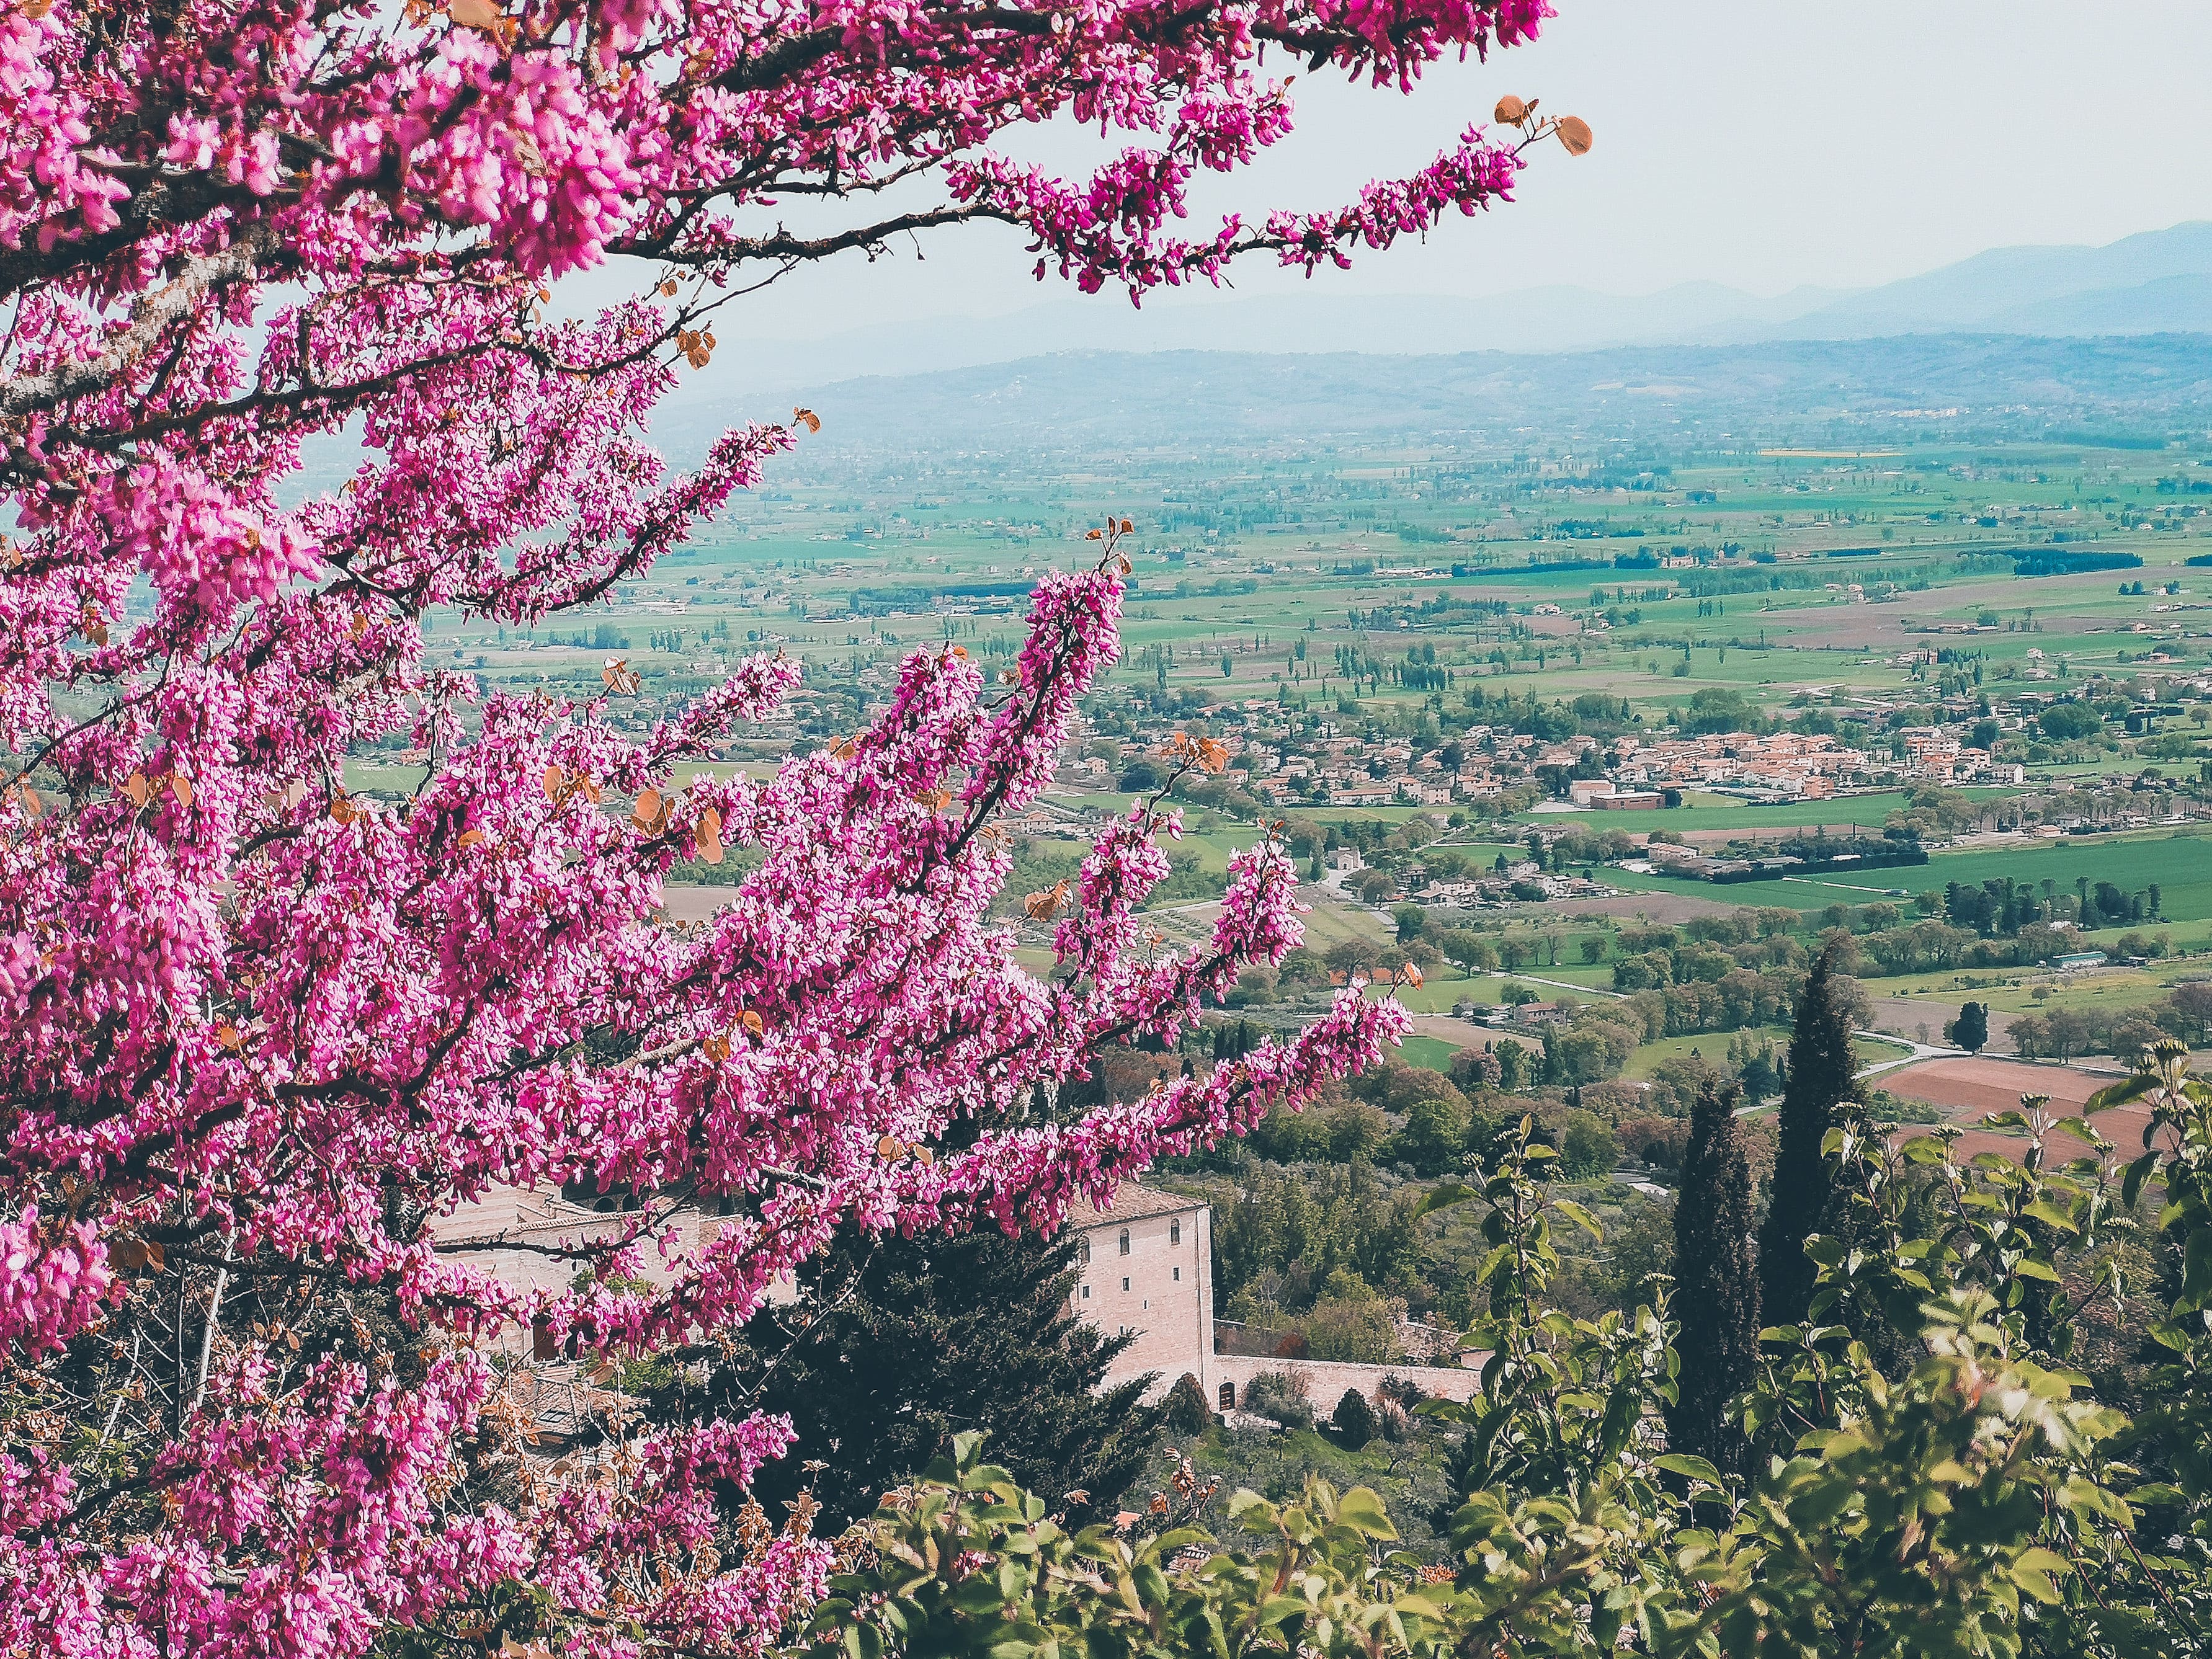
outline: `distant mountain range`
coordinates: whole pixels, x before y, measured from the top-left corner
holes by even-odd
[[[2192,334],[2084,338],[1954,333],[1703,346],[1635,346],[1590,352],[1404,356],[1234,352],[1061,353],[1012,362],[845,380],[806,393],[826,424],[787,465],[805,471],[906,466],[923,454],[988,466],[992,456],[1051,461],[1139,450],[1309,455],[1409,441],[1491,453],[1595,439],[1681,445],[1791,445],[1887,451],[1922,437],[1982,441],[2003,438],[2154,449],[2212,424],[2212,337]],[[663,408],[655,436],[679,465],[695,461],[721,428],[721,411],[700,404]]]
[[[1838,299],[1798,315],[1771,331],[1767,337],[1838,339],[1953,331],[2013,333],[2043,336],[2122,335],[2202,330],[2212,312],[2212,222],[2191,222],[2165,230],[2134,235],[2103,246],[2027,246],[1990,251],[1934,271]]]
[[[1649,295],[1623,296],[1557,285],[1479,299],[1430,295],[1354,296],[1331,292],[1323,278],[1299,294],[1130,306],[1113,295],[1054,301],[1000,318],[952,317],[878,325],[811,340],[726,338],[722,360],[741,369],[749,391],[817,388],[860,375],[902,375],[1008,362],[1070,351],[1152,352],[1349,353],[1425,356],[1478,352],[1580,352],[1640,345],[1740,345],[1767,341],[1838,340],[1958,332],[2056,337],[2212,331],[2212,222],[2194,222],[2096,246],[2029,246],[1994,250],[1920,276],[1859,292],[1808,288],[1766,299],[1712,283],[1684,283]],[[707,403],[726,392],[700,384],[684,401]]]

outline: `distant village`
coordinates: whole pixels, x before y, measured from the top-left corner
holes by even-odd
[[[1085,815],[1068,798],[1151,789],[1164,780],[1164,750],[1180,732],[1203,731],[1228,753],[1219,775],[1183,779],[1178,794],[1237,818],[1306,818],[1336,809],[1428,808],[1438,829],[1518,817],[1510,838],[1532,842],[1532,859],[1389,896],[1464,906],[1585,896],[1586,883],[1547,866],[1541,849],[1568,835],[1603,836],[1605,860],[1695,879],[1753,879],[1801,866],[1880,868],[1978,830],[2051,835],[2182,822],[2207,815],[2203,766],[2178,775],[2154,763],[2161,733],[2186,746],[2212,716],[2212,679],[2089,680],[1985,695],[1929,652],[1911,653],[1950,683],[1932,696],[1912,686],[1887,696],[1842,690],[1797,691],[1771,714],[1734,691],[1698,691],[1670,724],[1650,726],[1619,700],[1588,696],[1548,706],[1503,696],[1439,718],[1441,697],[1413,718],[1340,704],[1319,713],[1262,696],[1170,712],[1142,697],[1095,720],[1085,739],[1070,744],[1033,833]],[[1817,842],[1795,830],[1805,815],[1777,816],[1775,831],[1744,830],[1718,850],[1637,818],[1635,834],[1607,833],[1606,814],[1665,812],[1692,796],[1753,806],[1819,803],[1833,814]],[[1358,868],[1358,854],[1332,843],[1327,855],[1341,871]],[[1788,840],[1761,854],[1758,840],[1769,833]]]

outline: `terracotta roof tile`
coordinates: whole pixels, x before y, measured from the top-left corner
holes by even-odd
[[[1204,1200],[1154,1190],[1128,1182],[1117,1190],[1110,1205],[1103,1211],[1079,1199],[1069,1209],[1067,1224],[1079,1230],[1115,1224],[1152,1217],[1182,1213],[1205,1207]]]

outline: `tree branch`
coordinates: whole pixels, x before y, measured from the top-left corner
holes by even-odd
[[[278,243],[273,223],[266,219],[255,222],[226,250],[192,260],[179,276],[162,289],[141,296],[132,307],[130,325],[119,334],[110,337],[99,355],[63,364],[42,374],[20,377],[0,384],[0,419],[50,409],[82,395],[104,390],[192,313],[209,289],[252,275]]]

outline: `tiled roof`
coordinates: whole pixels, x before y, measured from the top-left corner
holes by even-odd
[[[459,1206],[452,1215],[436,1218],[430,1226],[433,1236],[442,1243],[483,1243],[512,1238],[541,1240],[547,1235],[592,1239],[621,1229],[625,1218],[620,1212],[598,1212],[571,1203],[559,1194],[501,1185],[489,1188],[481,1201]]]
[[[1150,1189],[1130,1182],[1121,1186],[1109,1206],[1103,1211],[1079,1199],[1069,1209],[1068,1224],[1079,1230],[1130,1222],[1136,1219],[1186,1212],[1205,1207],[1205,1201]]]

